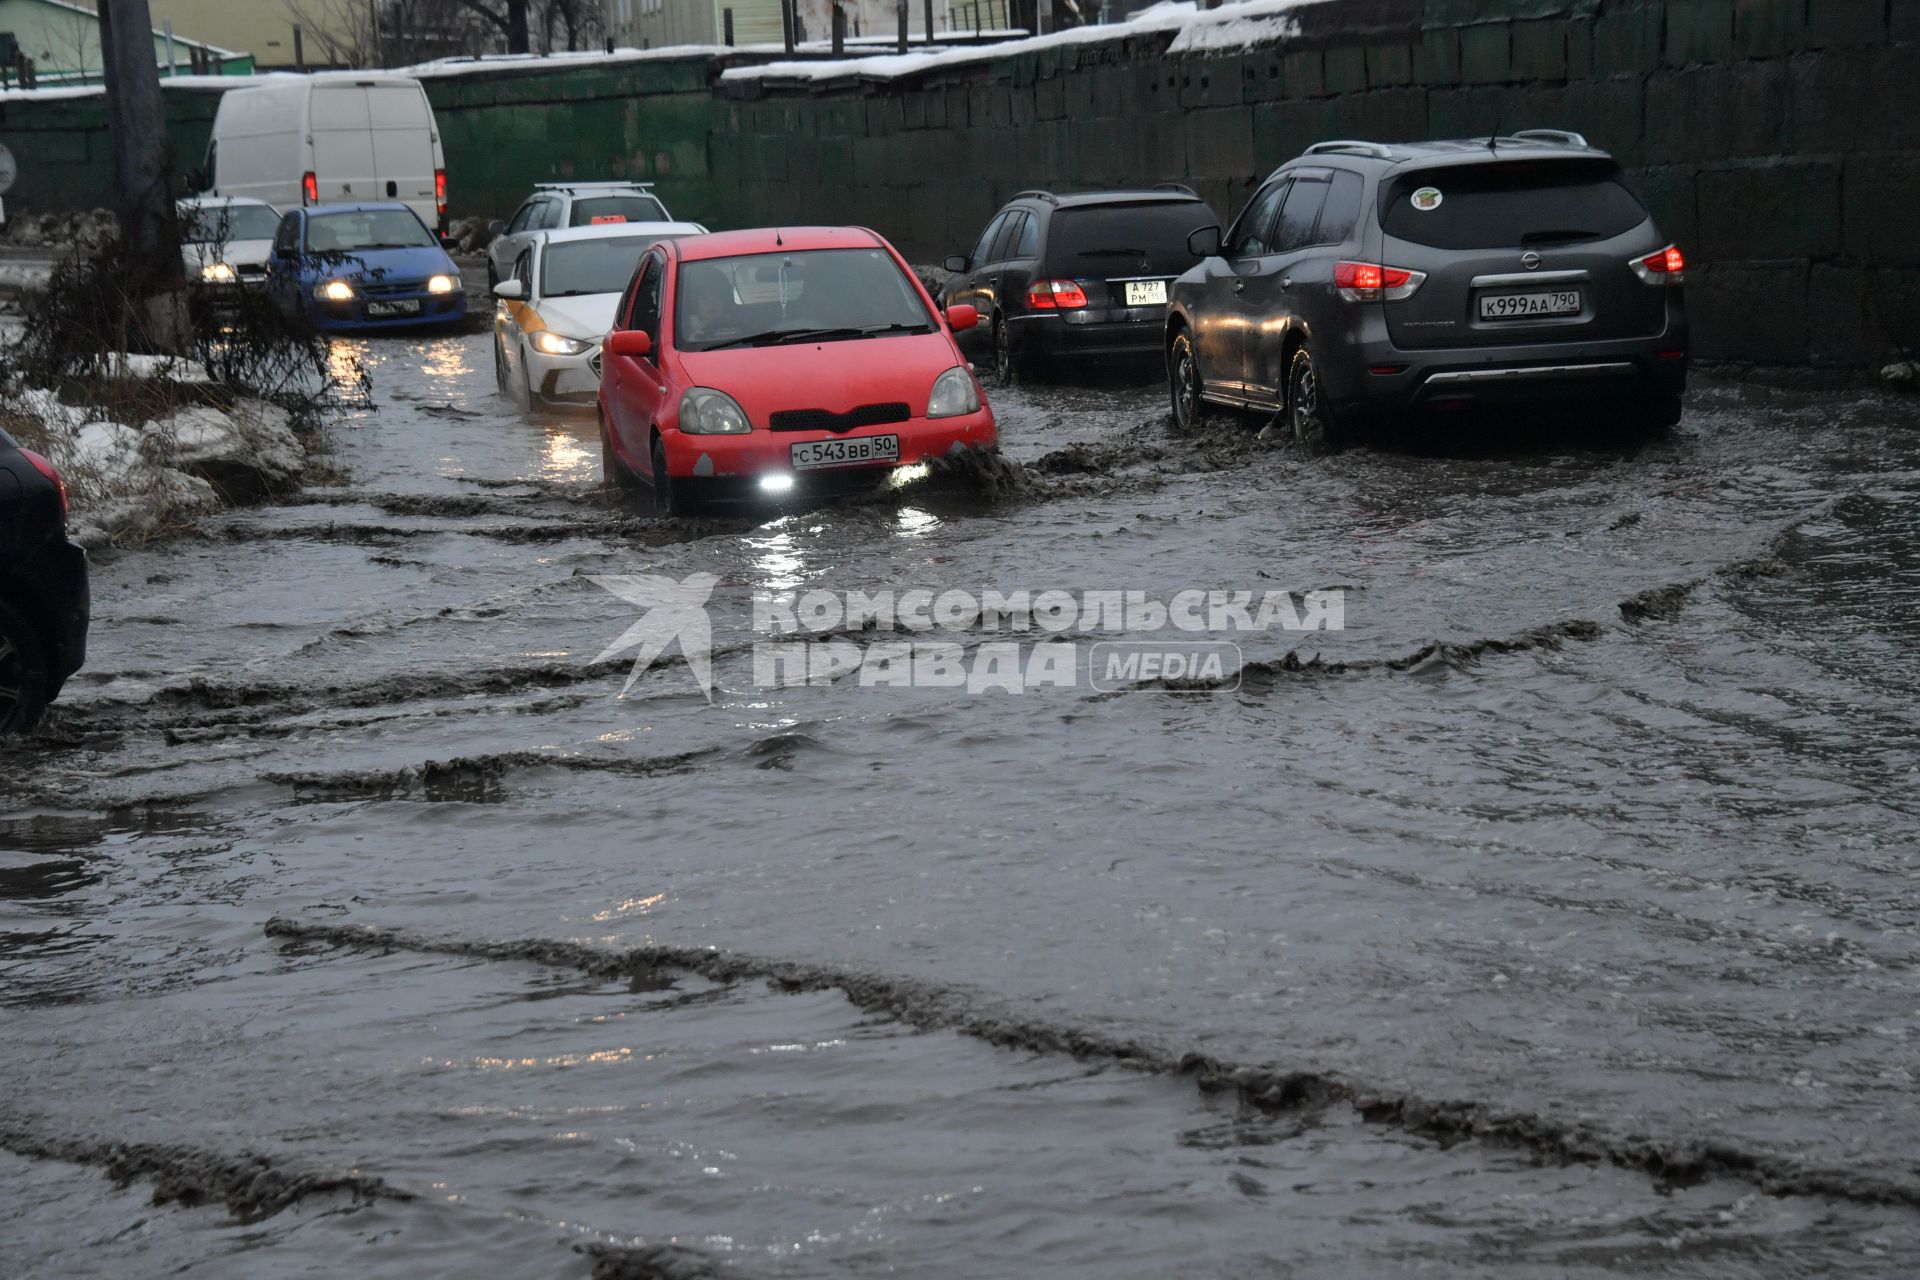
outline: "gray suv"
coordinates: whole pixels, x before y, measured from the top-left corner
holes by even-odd
[[[1270,176],[1224,236],[1216,226],[1194,232],[1191,246],[1204,261],[1174,282],[1165,342],[1175,422],[1191,427],[1208,403],[1282,414],[1296,440],[1327,442],[1364,419],[1549,398],[1617,402],[1649,427],[1676,423],[1689,360],[1682,252],[1665,239],[1611,157],[1572,132],[1532,130],[1505,137],[1390,145],[1349,141],[1320,142]]]

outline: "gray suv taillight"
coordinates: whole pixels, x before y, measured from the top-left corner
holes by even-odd
[[[1685,257],[1676,245],[1670,245],[1655,253],[1630,260],[1628,264],[1644,283],[1655,286],[1677,285],[1685,283]]]
[[[1380,264],[1342,261],[1335,264],[1333,284],[1340,296],[1349,302],[1402,301],[1412,297],[1427,280],[1427,273]]]

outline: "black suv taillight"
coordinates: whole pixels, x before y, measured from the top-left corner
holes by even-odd
[[[58,494],[63,525],[68,518],[69,508],[68,494],[63,479],[57,469],[44,457],[32,451],[22,448],[20,453],[40,474],[53,484]]]

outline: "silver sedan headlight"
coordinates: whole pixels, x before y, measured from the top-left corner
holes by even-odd
[[[977,412],[981,406],[977,387],[969,371],[965,367],[957,366],[944,372],[936,379],[931,392],[926,417],[933,418],[960,416]]]

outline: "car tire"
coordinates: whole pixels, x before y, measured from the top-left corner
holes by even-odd
[[[527,349],[523,343],[520,348],[520,373],[515,394],[516,405],[524,415],[533,413],[537,405],[537,400],[534,394],[531,367]]]
[[[1170,392],[1170,410],[1173,427],[1181,431],[1195,431],[1206,424],[1208,415],[1196,352],[1190,335],[1183,330],[1176,334],[1169,350],[1168,369]]]
[[[1334,447],[1339,441],[1338,427],[1322,398],[1318,369],[1309,346],[1303,344],[1295,353],[1289,363],[1286,404],[1287,420],[1291,437],[1298,444],[1307,449],[1322,450]]]
[[[663,442],[657,436],[652,443],[651,452],[652,475],[651,482],[656,514],[669,517],[686,514],[687,503],[676,491],[669,471]]]
[[[1681,420],[1683,409],[1681,393],[1665,393],[1651,396],[1644,401],[1641,410],[1641,424],[1649,431],[1665,431],[1677,426]]]
[[[1026,371],[1024,360],[1011,350],[1010,329],[1004,315],[995,314],[992,332],[995,372],[1002,383],[1011,386],[1022,380]]]
[[[29,732],[39,721],[48,703],[52,681],[48,655],[42,635],[29,619],[9,604],[0,601],[0,737]]]

